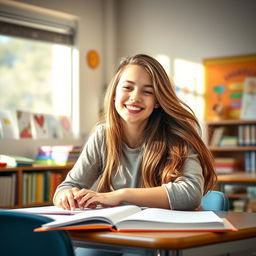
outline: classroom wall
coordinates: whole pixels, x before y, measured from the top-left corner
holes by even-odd
[[[256,53],[256,21],[255,16],[256,0],[245,0],[241,1],[237,0],[167,0],[119,0],[116,1],[117,15],[117,57],[129,55],[140,52],[144,52],[153,55],[163,54],[169,56],[172,62],[178,58],[198,63],[202,63],[202,59],[209,58]]]

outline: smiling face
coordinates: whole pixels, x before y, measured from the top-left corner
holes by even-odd
[[[141,66],[137,65],[128,65],[124,70],[116,87],[115,96],[115,108],[117,112],[120,116],[122,120],[125,124],[134,124],[145,127],[147,121],[154,109],[158,107],[153,88],[152,81],[148,73]]]

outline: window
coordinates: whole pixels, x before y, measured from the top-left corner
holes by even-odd
[[[202,64],[192,62],[187,60],[179,59],[175,59],[173,63],[173,73],[175,89],[178,97],[184,102],[193,110],[199,121],[204,121],[204,103],[205,105],[204,98],[204,73]],[[165,55],[157,55],[156,58],[162,65],[167,73],[168,76],[170,76],[171,70],[171,64],[169,56]]]
[[[52,20],[48,17],[39,16],[35,17],[31,16],[22,16],[16,13],[5,12],[1,12],[0,17],[0,109],[7,110],[20,110],[40,113],[71,116],[72,104],[72,65],[73,37],[74,35],[73,26],[60,20]]]
[[[71,116],[71,109],[72,83],[71,79],[72,75],[72,46],[59,44],[37,40],[27,39],[12,36],[0,35],[0,109],[11,110],[22,110],[41,113]]]
[[[204,97],[204,73],[202,64],[189,61],[181,59],[175,59],[174,64],[174,78],[176,89],[177,94],[179,98],[189,106],[195,113],[199,121],[204,121],[204,108],[205,104]]]

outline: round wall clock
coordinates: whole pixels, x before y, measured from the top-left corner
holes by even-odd
[[[90,67],[94,69],[98,67],[100,60],[100,58],[98,52],[95,50],[90,50],[89,52],[88,50],[87,57],[87,62],[89,66]]]

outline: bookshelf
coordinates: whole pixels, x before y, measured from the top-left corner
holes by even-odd
[[[73,164],[67,164],[69,165],[61,166],[38,165],[27,167],[15,167],[11,168],[7,167],[0,167],[0,208],[13,208],[30,207],[48,205],[52,204],[52,197],[56,187],[66,176],[69,170],[72,168]]]
[[[235,205],[240,205],[238,211],[256,211],[256,134],[256,120],[241,120],[229,120],[207,121],[206,124],[206,136],[207,144],[214,157],[215,161],[214,165],[218,176],[218,181],[219,189],[225,192],[228,196],[231,202],[231,207],[236,211]]]

